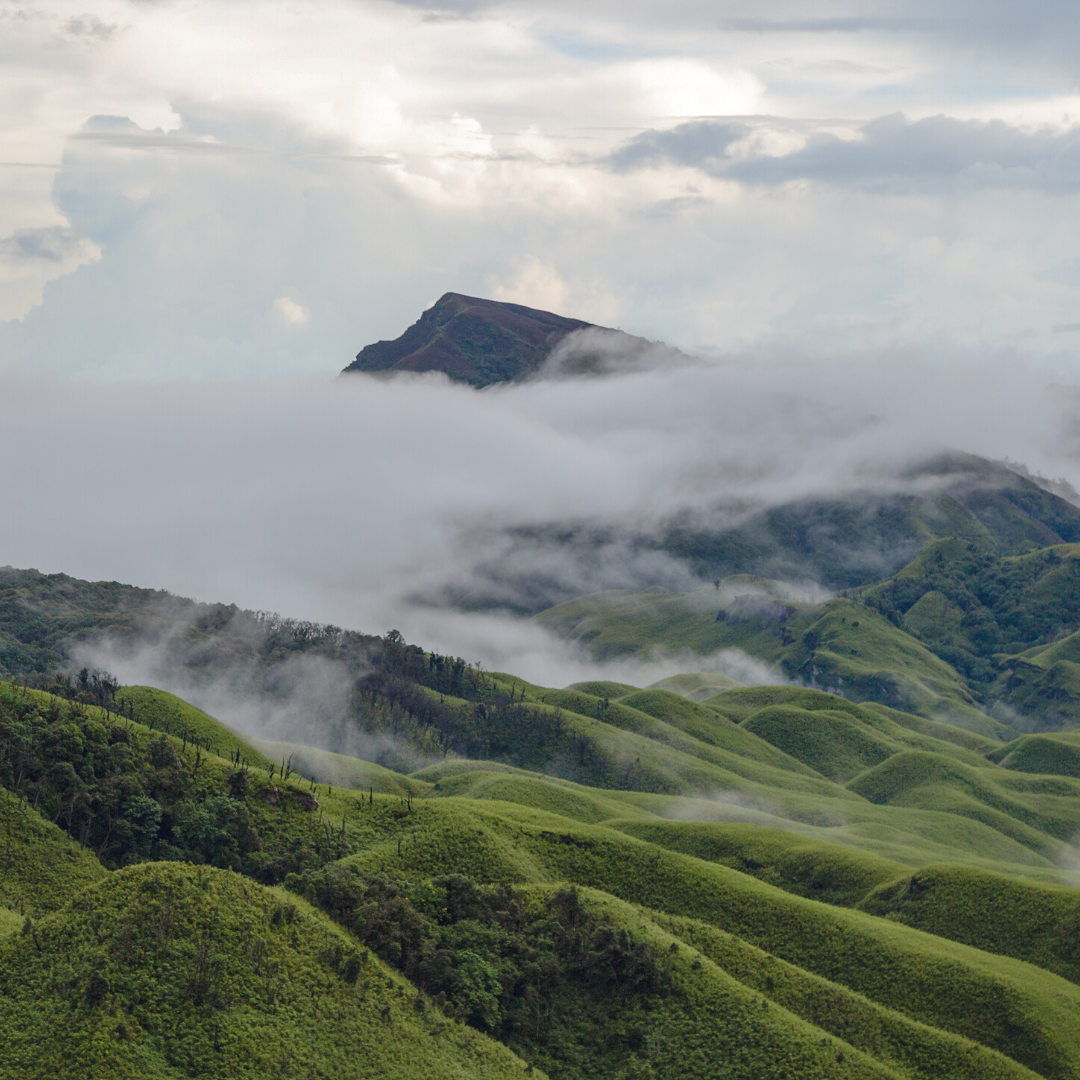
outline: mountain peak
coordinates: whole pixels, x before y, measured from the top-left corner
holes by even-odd
[[[521,305],[447,292],[396,340],[372,343],[361,350],[344,372],[442,371],[452,379],[478,387],[522,378],[536,371],[560,341],[573,331],[593,328],[594,324]]]

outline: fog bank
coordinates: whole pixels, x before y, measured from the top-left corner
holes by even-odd
[[[579,592],[657,584],[686,589],[696,585],[685,566],[659,551],[633,551],[619,545],[629,528],[646,531],[680,509],[755,508],[806,496],[904,487],[898,476],[907,462],[946,447],[1022,462],[1035,472],[1080,484],[1080,426],[1076,390],[1057,383],[1055,374],[1007,360],[933,361],[901,356],[837,361],[756,356],[599,378],[547,381],[475,391],[435,376],[382,380],[362,376],[234,383],[77,383],[4,375],[0,384],[0,446],[8,510],[0,520],[0,563],[165,589],[198,599],[229,602],[374,633],[396,628],[412,641],[552,684],[597,674],[533,624],[493,614],[467,614],[444,603],[475,589],[490,564],[515,544],[518,562]],[[567,525],[605,530],[611,541],[590,566],[568,561],[551,537]]]

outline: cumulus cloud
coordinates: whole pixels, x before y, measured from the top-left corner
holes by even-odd
[[[197,375],[224,377],[335,369],[370,341],[394,336],[444,290],[511,297],[693,349],[778,341],[803,347],[1002,347],[1070,358],[1077,289],[1071,254],[1078,242],[1074,129],[1080,98],[1070,89],[1078,17],[1066,5],[831,3],[752,5],[743,0],[665,4],[416,4],[331,0],[312,13],[280,0],[256,0],[242,7],[197,0],[181,7],[110,0],[41,0],[32,18],[0,17],[0,125],[7,149],[0,167],[0,317],[25,321],[0,330],[3,362],[107,377]],[[64,258],[15,258],[33,236],[65,240]],[[311,311],[303,333],[281,334],[283,296]]]

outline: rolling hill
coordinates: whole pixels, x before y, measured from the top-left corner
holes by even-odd
[[[8,868],[0,901],[0,1076],[155,1076],[370,1075],[612,1077],[1080,1077],[1080,950],[1067,842],[1080,828],[1080,780],[1024,770],[1043,761],[1038,753],[942,723],[810,689],[779,686],[724,688],[701,701],[663,689],[597,682],[559,689],[461,671],[462,697],[442,694],[444,706],[474,721],[482,704],[503,725],[550,715],[549,744],[506,748],[495,762],[449,756],[408,776],[321,750],[261,746],[173,696],[149,687],[118,688],[104,705],[7,683],[0,685],[0,854]],[[443,658],[422,654],[429,676]]]

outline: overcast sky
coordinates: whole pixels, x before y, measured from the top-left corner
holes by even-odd
[[[1011,357],[1075,374],[1080,332],[1080,93],[1080,9],[1075,4],[906,0],[670,0],[664,4],[591,0],[427,5],[356,0],[0,0],[0,363],[8,367],[114,379],[233,378],[337,371],[368,341],[395,336],[445,290],[516,300],[655,337],[707,355],[774,349],[854,353],[893,348]]]
[[[395,625],[419,642],[557,681],[567,659],[535,627],[433,607],[429,600],[468,582],[513,528],[570,520],[640,530],[681,508],[737,498],[763,504],[872,484],[903,461],[946,447],[1015,460],[1080,486],[1080,214],[1080,5],[924,0],[723,0],[395,3],[370,0],[0,0],[0,461],[5,466],[0,563],[123,581],[378,632]],[[538,383],[476,392],[436,377],[392,382],[331,379],[365,343],[396,336],[445,290],[522,302],[666,341],[698,356],[687,366],[591,381]],[[611,560],[579,588],[691,583],[677,566],[640,567],[614,547]],[[574,575],[555,550],[518,553],[546,574]]]

